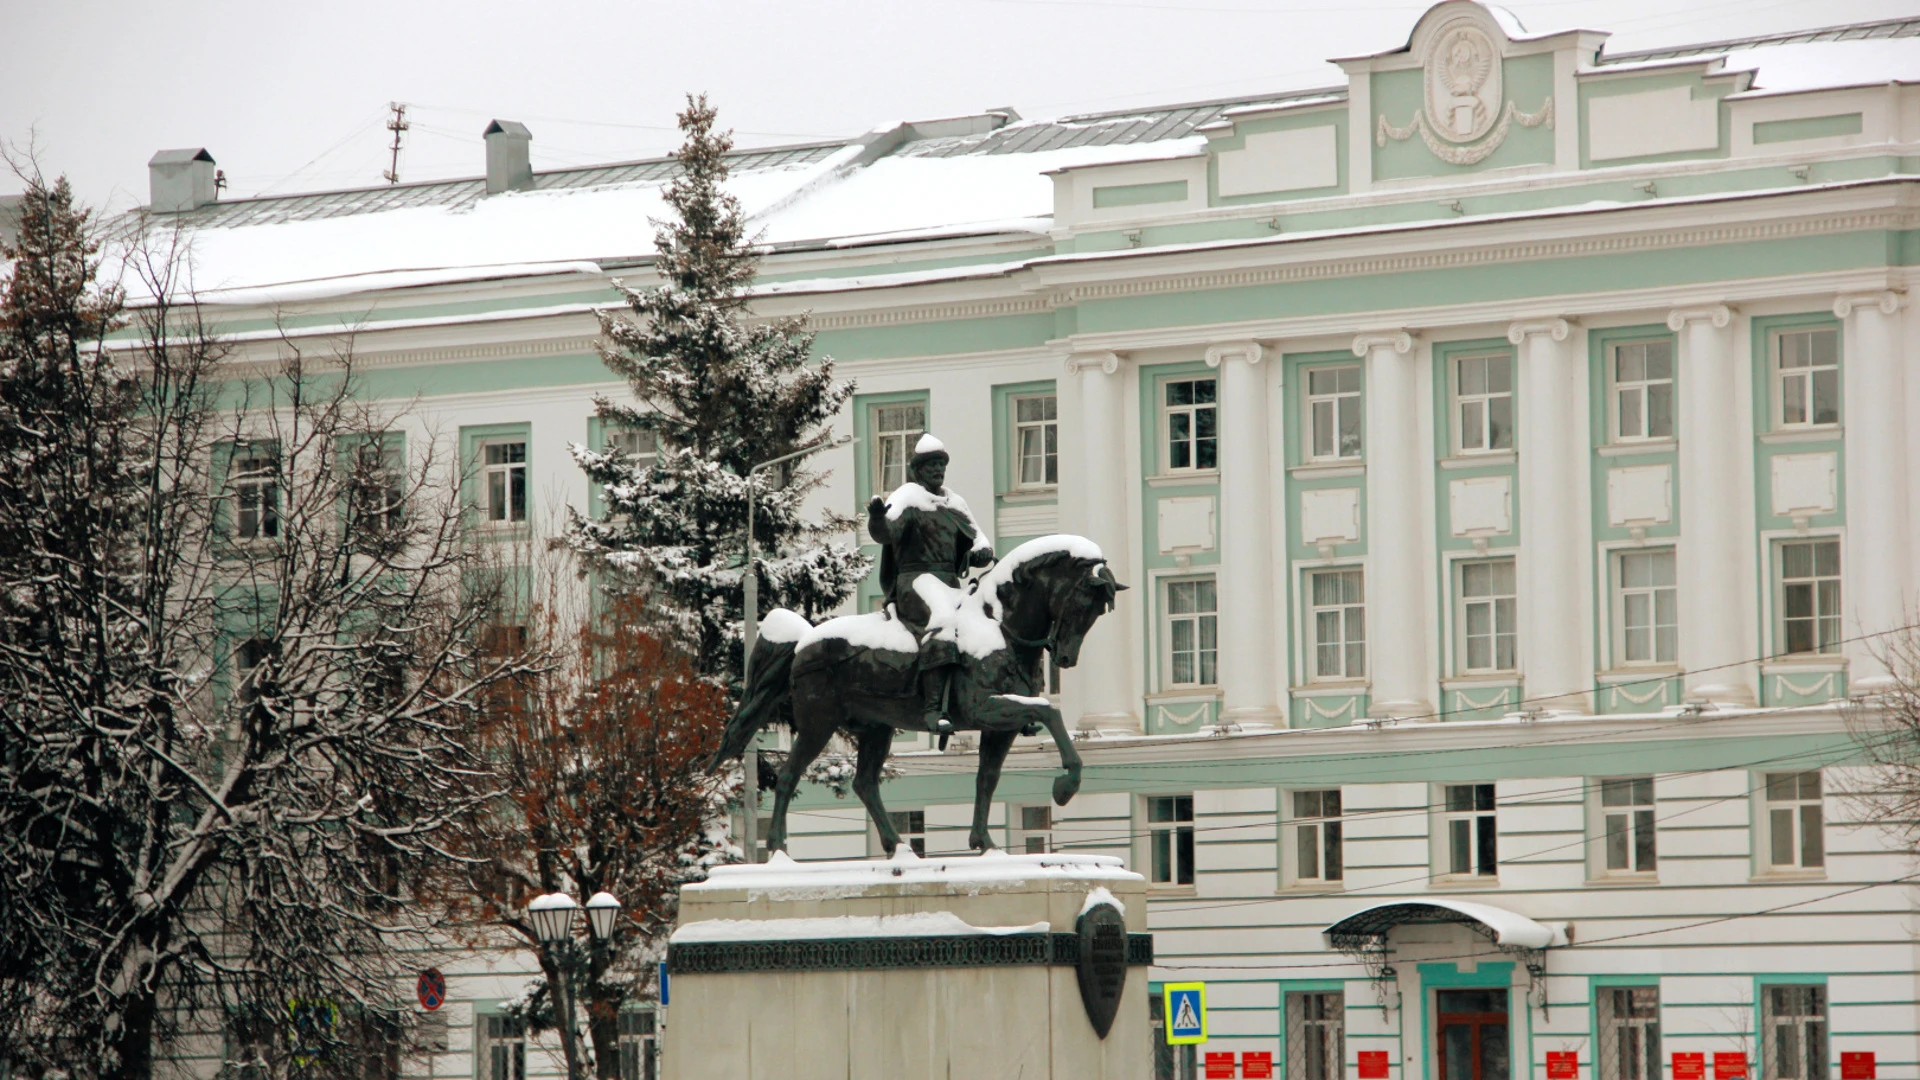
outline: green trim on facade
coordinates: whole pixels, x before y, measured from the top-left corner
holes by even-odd
[[[1209,134],[1207,192],[1209,206],[1235,206],[1323,198],[1344,194],[1350,190],[1348,141],[1350,129],[1349,111],[1346,101],[1309,110],[1289,111],[1284,115],[1233,120],[1231,134]],[[1337,180],[1334,186],[1229,196],[1219,195],[1219,154],[1244,149],[1247,136],[1282,131],[1306,130],[1330,126],[1334,128]]]
[[[464,526],[472,535],[494,542],[524,542],[532,537],[536,511],[533,479],[536,456],[531,422],[516,422],[464,426],[460,427],[460,495]],[[482,524],[480,517],[480,477],[482,470],[480,451],[483,442],[517,439],[526,442],[527,499],[525,524],[496,527]]]
[[[1703,76],[1700,72],[1654,72],[1629,78],[1582,79],[1579,86],[1580,169],[1607,168],[1677,161],[1728,158],[1731,152],[1731,111],[1721,99],[1739,89],[1738,73]],[[1714,99],[1717,103],[1717,139],[1715,148],[1606,159],[1597,165],[1591,157],[1589,103],[1596,98],[1630,95],[1680,87],[1689,88],[1692,101]]]
[[[1752,126],[1752,142],[1756,145],[1860,134],[1863,129],[1863,113],[1852,113],[1755,122]]]
[[[1185,201],[1188,196],[1188,182],[1184,180],[1167,181],[1099,187],[1092,188],[1092,204],[1095,209],[1100,209]]]
[[[1419,1014],[1421,1057],[1421,1076],[1427,1080],[1434,1080],[1433,1049],[1437,1042],[1437,1033],[1434,1028],[1433,989],[1500,988],[1508,990],[1510,998],[1520,995],[1520,1009],[1510,999],[1508,1013],[1510,1026],[1516,1016],[1527,1028],[1525,1045],[1531,1046],[1531,1009],[1526,1006],[1525,989],[1513,986],[1515,963],[1508,961],[1482,961],[1471,971],[1461,971],[1453,962],[1417,964],[1420,988]],[[1509,1027],[1509,1046],[1514,1044],[1514,1034]]]

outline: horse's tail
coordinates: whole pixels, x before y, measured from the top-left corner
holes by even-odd
[[[727,723],[722,744],[710,765],[710,771],[716,770],[724,763],[742,756],[755,735],[770,723],[782,720],[791,721],[790,688],[789,679],[797,644],[794,640],[776,641],[763,636],[757,640],[752,655],[751,678],[744,691],[740,706]]]

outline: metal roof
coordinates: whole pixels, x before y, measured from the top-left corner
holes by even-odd
[[[1332,948],[1343,951],[1357,951],[1379,947],[1389,931],[1398,926],[1413,924],[1454,924],[1469,927],[1499,947],[1509,949],[1543,949],[1553,945],[1567,943],[1564,934],[1511,911],[1490,905],[1447,899],[1374,904],[1326,928],[1323,932]]]
[[[1598,60],[1600,64],[1639,62],[1700,56],[1759,47],[1824,42],[1920,37],[1920,17],[1908,17],[1756,36],[1689,45],[1604,55]]]
[[[1074,115],[1051,120],[1017,122],[983,134],[914,142],[899,149],[898,156],[953,157],[978,154],[988,155],[1047,151],[1082,146],[1146,143],[1183,137],[1220,118],[1227,110],[1257,105],[1276,104],[1345,92],[1344,86],[1233,97],[1172,105]]]

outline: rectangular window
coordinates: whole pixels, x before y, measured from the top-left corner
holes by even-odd
[[[1676,563],[1674,549],[1666,549],[1622,552],[1617,558],[1616,569],[1617,592],[1616,617],[1619,628],[1618,646],[1619,662],[1626,665],[1675,663],[1677,655],[1677,604]]]
[[[1309,575],[1310,618],[1314,655],[1313,674],[1316,679],[1360,679],[1366,676],[1364,571],[1358,568],[1312,571]]]
[[[378,536],[398,530],[402,524],[406,478],[402,444],[398,435],[376,435],[361,441],[354,447],[349,467],[348,488],[350,524],[357,535]]]
[[[1600,781],[1601,810],[1605,870],[1611,873],[1653,873],[1656,868],[1656,836],[1652,776],[1604,779]]]
[[[527,441],[515,439],[485,442],[481,444],[482,460],[481,495],[483,502],[483,521],[494,526],[509,526],[527,522],[528,488]]]
[[[1826,987],[1817,985],[1762,986],[1763,1037],[1763,1080],[1825,1080],[1828,1074],[1828,1028]]]
[[[1837,424],[1840,418],[1839,335],[1837,328],[1828,328],[1779,332],[1774,338],[1778,424],[1781,428]]]
[[[657,1080],[656,1015],[652,1010],[623,1010],[618,1015],[618,1074],[621,1080]]]
[[[1671,438],[1674,433],[1674,365],[1673,344],[1668,340],[1626,343],[1613,347],[1613,370],[1615,437],[1619,441]]]
[[[1291,791],[1291,819],[1289,823],[1294,882],[1335,882],[1343,879],[1343,859],[1341,811],[1341,793],[1339,789]]]
[[[1015,484],[1016,489],[1054,488],[1058,482],[1058,407],[1056,394],[1013,397]]]
[[[1654,986],[1596,987],[1600,1043],[1596,1053],[1600,1069],[1600,1080],[1661,1080],[1663,1075],[1661,1058],[1658,987]]]
[[[1451,875],[1496,876],[1498,863],[1495,800],[1495,785],[1491,784],[1444,785],[1442,817],[1445,873]]]
[[[1460,563],[1459,597],[1457,632],[1461,644],[1462,670],[1469,673],[1515,670],[1517,663],[1517,601],[1514,560],[1509,559]]]
[[[281,484],[277,447],[254,445],[237,448],[230,460],[229,483],[232,489],[234,511],[233,536],[241,540],[269,539],[278,537],[281,500]]]
[[[1786,654],[1807,653],[1838,653],[1842,635],[1840,545],[1838,540],[1781,542],[1778,547],[1780,583],[1778,601],[1781,614],[1779,651]]]
[[[1460,450],[1464,452],[1486,452],[1512,449],[1514,408],[1511,355],[1461,357],[1456,360],[1456,399]]]
[[[658,433],[654,431],[615,426],[607,428],[605,441],[609,449],[620,454],[638,467],[650,467],[657,461],[659,446]]]
[[[922,401],[872,405],[870,414],[872,478],[875,486],[874,494],[887,495],[906,482],[908,465],[915,445],[926,428],[926,406]]]
[[[1216,382],[1213,378],[1168,381],[1164,385],[1163,421],[1166,439],[1166,470],[1171,471],[1211,470],[1218,468],[1218,444]]]
[[[480,1037],[478,1041],[479,1073],[483,1080],[526,1080],[526,1026],[524,1020],[500,1014],[488,1014],[480,1017]]]
[[[1307,375],[1307,395],[1310,436],[1310,458],[1314,460],[1356,459],[1362,455],[1363,408],[1361,368],[1357,365],[1308,369]]]
[[[889,819],[904,844],[908,845],[916,856],[924,857],[926,853],[926,827],[924,810],[908,810],[904,811],[889,811]]]
[[[1194,830],[1193,800],[1191,796],[1148,797],[1148,838],[1150,850],[1151,883],[1165,885],[1191,885],[1194,880]]]
[[[1290,992],[1285,995],[1288,1058],[1285,1074],[1290,1080],[1341,1080],[1344,1074],[1344,999],[1341,991],[1327,992]]]
[[[1172,686],[1211,686],[1217,684],[1218,631],[1216,586],[1213,578],[1168,582],[1166,588],[1166,631],[1169,651],[1168,684]]]
[[[1824,814],[1820,771],[1768,773],[1765,780],[1766,823],[1768,835],[1769,865],[1775,869],[1816,869],[1824,866]]]
[[[1052,830],[1051,807],[1046,805],[1016,807],[1015,811],[1018,832],[1013,845],[1016,851],[1026,854],[1044,854],[1053,850],[1051,834]]]

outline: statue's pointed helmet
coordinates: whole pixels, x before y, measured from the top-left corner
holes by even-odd
[[[931,433],[923,434],[916,444],[909,465],[910,469],[916,469],[929,462],[936,460],[945,463],[951,459],[943,443]]]

